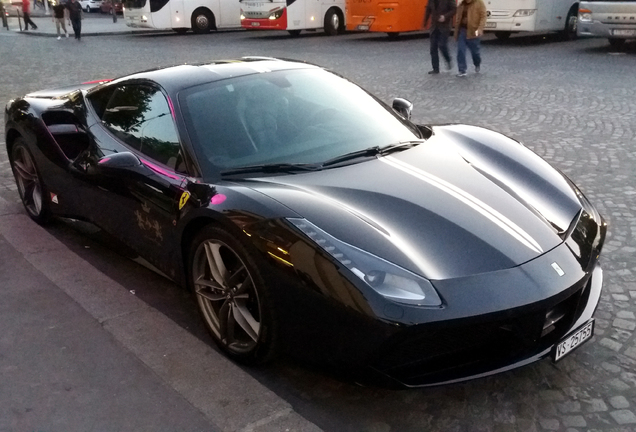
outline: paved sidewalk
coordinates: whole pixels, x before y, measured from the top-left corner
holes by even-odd
[[[82,21],[82,37],[89,36],[107,35],[128,34],[148,34],[156,33],[171,32],[171,30],[143,29],[137,29],[126,26],[123,16],[117,16],[117,23],[113,22],[112,16],[101,15],[99,12],[93,12],[89,14],[84,13],[84,17]],[[27,35],[56,37],[57,35],[55,24],[51,16],[44,15],[44,11],[38,11],[32,15],[32,19],[37,26],[37,30],[20,31],[20,23],[17,17],[12,16],[8,18],[9,31]],[[67,24],[67,30],[71,39],[73,36],[73,31],[71,26]],[[7,32],[6,28],[0,27],[0,32]],[[25,24],[22,22],[22,29]]]

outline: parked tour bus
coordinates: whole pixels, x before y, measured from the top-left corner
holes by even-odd
[[[125,0],[124,9],[124,15],[127,26],[134,27],[164,29],[172,29],[179,33],[184,33],[191,29],[196,33],[206,33],[211,30],[223,28],[240,28],[240,8],[238,0]]]
[[[328,35],[335,35],[344,31],[345,27],[345,0],[240,0],[240,12],[241,26],[247,29],[268,30],[286,30],[293,36],[299,35],[302,30],[313,30],[323,28]]]
[[[423,24],[427,0],[398,0],[390,2],[386,0],[347,0],[346,21],[347,19],[347,30],[377,32],[385,32],[390,37],[394,37],[403,32],[408,32],[422,30],[426,30]]]
[[[615,48],[621,48],[628,39],[636,39],[636,1],[632,0],[615,0],[609,1],[591,0],[581,1],[579,8],[579,12],[578,35],[593,36],[608,38],[610,45]]]
[[[565,38],[570,39],[576,37],[578,6],[578,0],[485,0],[487,8],[487,20],[485,31],[493,31],[498,39],[507,39],[512,33],[523,32],[535,32],[558,31],[562,32]]]

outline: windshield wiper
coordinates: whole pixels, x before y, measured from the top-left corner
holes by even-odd
[[[333,165],[342,162],[359,158],[365,157],[370,157],[375,156],[381,153],[380,147],[376,146],[356,151],[349,153],[344,154],[333,158],[326,161],[321,164],[322,167]]]
[[[385,155],[397,151],[406,150],[406,149],[414,147],[425,142],[424,138],[419,140],[401,141],[397,143],[388,145],[383,147],[379,149],[381,155]]]
[[[407,149],[418,145],[426,141],[422,139],[423,140],[402,141],[382,147],[376,146],[341,155],[328,160],[321,164],[322,167],[333,165],[338,163],[361,158],[366,158],[381,155],[385,155],[393,152]]]
[[[223,175],[239,174],[248,173],[272,173],[289,172],[308,171],[312,171],[317,169],[316,165],[306,164],[277,163],[279,164],[267,164],[247,166],[238,168],[225,170],[220,173]]]

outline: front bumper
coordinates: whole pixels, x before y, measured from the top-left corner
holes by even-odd
[[[630,39],[628,38],[636,39],[636,24],[627,26],[625,25],[615,25],[603,23],[597,20],[589,21],[583,21],[579,20],[577,31],[578,35],[583,36],[591,36],[607,38],[619,38]],[[619,33],[625,33],[625,31],[633,34],[614,34],[615,30]]]

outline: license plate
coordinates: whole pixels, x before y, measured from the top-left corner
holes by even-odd
[[[260,23],[258,22],[252,22],[251,25],[255,27],[260,26]]]
[[[497,27],[497,23],[495,22],[486,22],[485,27],[486,28],[495,28]]]
[[[586,341],[592,337],[594,328],[594,319],[590,319],[589,321],[559,342],[555,347],[553,351],[553,357],[555,363],[571,352]]]
[[[612,31],[612,35],[617,36],[636,36],[636,30],[628,29],[615,29]]]

